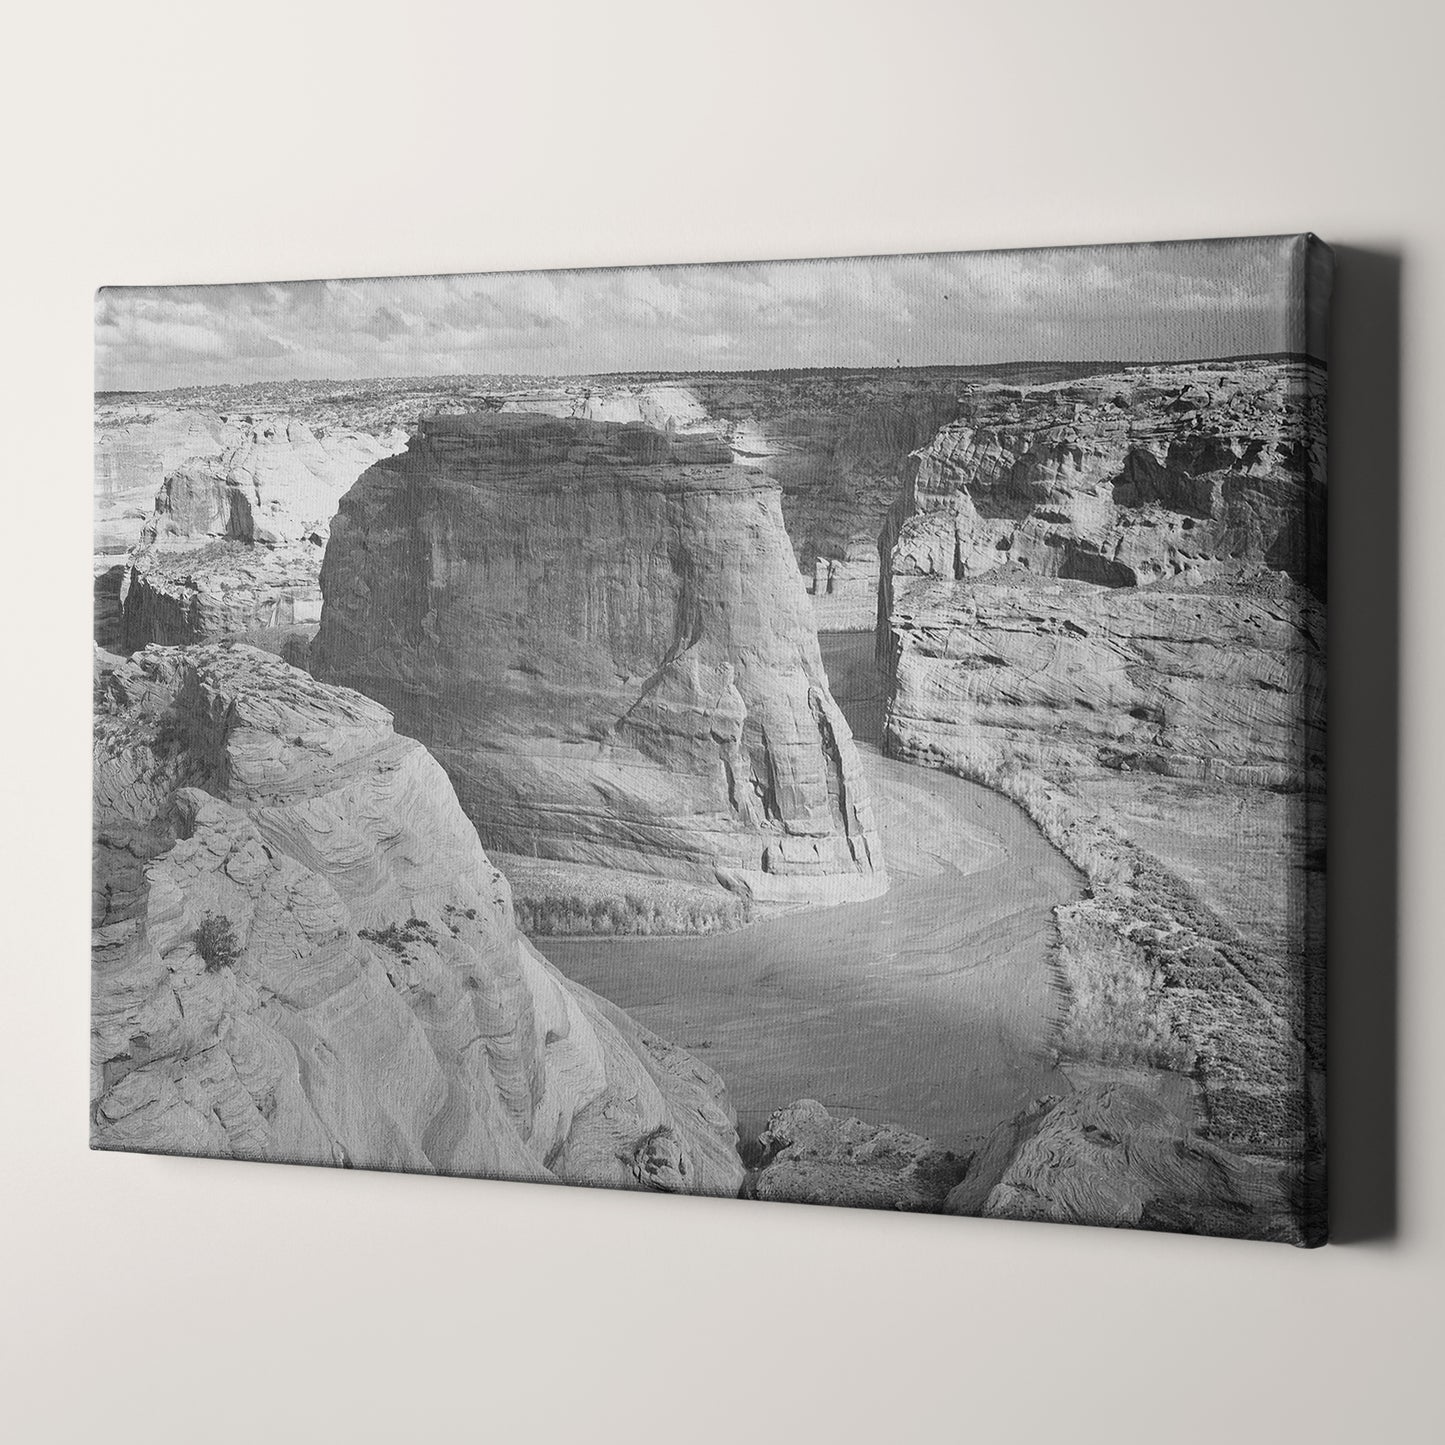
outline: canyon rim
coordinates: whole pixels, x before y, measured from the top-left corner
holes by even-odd
[[[1188,1232],[1310,1245],[1325,1240],[1324,939],[1328,248],[1304,236],[796,262],[102,290],[96,299],[94,838],[90,1124],[92,1147]]]

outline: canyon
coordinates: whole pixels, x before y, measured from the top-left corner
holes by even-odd
[[[314,618],[303,575],[319,573],[319,550],[308,549],[304,525],[255,532],[240,515],[234,525],[215,525],[231,508],[250,510],[247,493],[262,495],[261,506],[286,504],[286,471],[308,491],[318,443],[327,454],[320,462],[343,492],[371,459],[360,455],[343,484],[344,457],[373,439],[381,454],[394,454],[424,417],[494,412],[645,425],[727,445],[737,463],[764,467],[781,488],[785,524],[804,573],[820,630],[872,626],[878,585],[877,532],[911,465],[910,457],[954,414],[959,389],[985,371],[977,367],[576,377],[563,379],[513,376],[371,379],[351,383],[297,382],[186,388],[159,396],[98,395],[95,475],[97,608],[111,648],[235,635],[248,607],[258,607],[252,641],[277,646],[275,629],[293,601],[301,604],[303,620],[286,626],[293,654]],[[255,445],[257,434],[273,442],[259,478],[248,476],[249,457],[227,460],[227,453]],[[1024,379],[1048,379],[1089,369],[1052,364],[1004,369]],[[119,633],[120,591],[140,583],[128,640]],[[225,506],[199,524],[184,497],[199,491]],[[138,569],[126,566],[126,554],[150,537],[165,544],[148,548]],[[173,554],[190,541],[212,549],[187,565]],[[257,546],[285,553],[281,569],[256,552]],[[181,494],[178,508],[156,499],[172,487]]]
[[[1313,362],[1280,357],[1130,367],[1109,363],[576,378],[452,378],[212,389],[98,406],[97,641],[135,659],[103,659],[110,755],[166,779],[136,827],[109,819],[101,855],[131,881],[185,861],[178,891],[209,901],[232,896],[182,848],[204,812],[207,857],[241,837],[221,745],[190,718],[198,691],[211,718],[228,676],[286,731],[303,695],[294,746],[363,725],[411,760],[446,828],[411,832],[410,868],[451,878],[460,827],[481,855],[507,968],[575,996],[630,1104],[618,1138],[544,1144],[541,1167],[556,1176],[792,1200],[1315,1240],[1323,1229],[1324,374]],[[197,1118],[218,1095],[219,1034],[193,1054],[189,1023],[154,1055],[131,972],[160,996],[151,953],[124,965],[98,1086],[110,1148],[248,1149]],[[321,871],[349,909],[351,934],[412,1006],[441,988],[471,895],[444,898],[441,919],[388,890],[385,919],[342,887],[332,858]],[[490,1155],[433,1151],[441,1126],[417,1103],[383,1146],[338,1132],[343,1107],[303,1104],[267,1146],[411,1166],[536,1178],[511,1136]],[[212,911],[189,908],[161,950],[187,1016],[207,1017],[224,972],[196,962],[194,939]],[[335,1090],[375,1114],[352,1039]],[[384,809],[413,806],[369,774],[368,828],[385,836]],[[386,1035],[410,1030],[384,991],[356,1006]],[[265,745],[268,769],[298,766],[275,735]],[[332,797],[327,761],[300,785]],[[449,1096],[455,1060],[432,1039]],[[704,1096],[702,1134],[679,1120]],[[130,702],[151,689],[165,722]]]

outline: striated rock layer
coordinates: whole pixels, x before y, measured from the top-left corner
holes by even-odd
[[[958,418],[925,447],[894,523],[884,531],[883,645],[895,684],[889,719],[889,745],[903,756],[952,747],[1017,756],[1039,746],[1077,751],[1079,760],[1195,778],[1303,787],[1323,766],[1323,392],[1313,362],[1257,362],[1149,367],[1031,390],[981,385],[965,398]]]
[[[321,602],[319,575],[322,548],[305,541],[273,546],[256,546],[237,540],[219,540],[188,547],[155,547],[135,552],[120,586],[120,649],[127,654],[152,643],[185,645],[220,639],[245,640],[303,666],[310,639],[319,625]]]
[[[397,428],[379,437],[361,432],[323,430],[319,433],[295,420],[253,425],[243,440],[214,460],[192,459],[168,472],[155,500],[154,514],[143,530],[144,542],[210,537],[269,545],[305,540],[323,544],[340,496],[371,463],[405,448],[407,433]]]
[[[1091,898],[1060,913],[1060,966],[1072,999],[1061,1046],[1072,1059],[1177,1071],[1198,1085],[1208,1136],[1260,1154],[1307,1156],[1321,1148],[1323,1059],[1322,882],[1325,747],[1324,374],[1313,361],[1282,358],[1137,367],[1035,387],[976,385],[926,449],[884,534],[879,649],[889,675],[885,743],[893,755],[950,768],[1008,792],[1090,878]]]
[[[224,422],[217,414],[195,408],[173,408],[135,404],[97,406],[94,442],[94,545],[97,555],[114,556],[122,555],[137,543],[168,472],[194,459],[216,460],[240,441],[239,429]]]
[[[405,447],[406,434],[397,429],[378,437],[363,432],[315,430],[297,420],[253,424],[236,444],[214,457],[194,457],[175,466],[163,479],[120,588],[121,644],[129,652],[153,642],[180,645],[223,638],[244,638],[299,660],[319,621],[321,600],[319,572],[330,519],[342,494],[368,465]]]
[[[495,414],[426,421],[405,456],[372,467],[342,501],[321,573],[325,603],[313,657],[317,675],[358,688],[394,710],[399,728],[422,740],[444,765],[490,850],[722,884],[748,897],[779,902],[860,896],[885,886],[876,835],[850,732],[828,689],[803,585],[783,524],[777,487],[713,439],[664,433],[646,426]]]
[[[150,650],[125,663],[102,656],[96,687],[92,1142],[97,1147],[734,1195],[743,1178],[731,1111],[717,1076],[554,970],[515,929],[507,885],[490,863],[439,765],[416,743],[395,733],[385,709],[351,691],[327,686],[253,648],[230,645]]]

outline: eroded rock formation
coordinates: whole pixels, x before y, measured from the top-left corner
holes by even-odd
[[[1043,1099],[993,1131],[969,1164],[965,1177],[946,1197],[945,1212],[999,1218],[1152,1229],[1308,1243],[1319,1243],[1320,1219],[1299,1216],[1291,1202],[1291,1189],[1279,1166],[1246,1160],[1194,1136],[1182,1119],[1146,1092],[1124,1084],[1107,1084],[1060,1098]]]
[[[120,588],[121,641],[127,652],[154,642],[176,645],[221,638],[245,638],[276,651],[299,656],[318,625],[321,601],[319,570],[330,521],[341,495],[368,465],[405,447],[406,433],[395,429],[376,437],[365,432],[316,430],[298,421],[277,421],[252,424],[241,439],[217,456],[183,460],[165,475]]]
[[[135,403],[102,407],[98,403],[94,441],[94,545],[96,553],[118,558],[138,542],[167,473],[193,459],[216,459],[241,440],[241,433],[214,413],[195,408],[170,408]]]
[[[681,384],[666,382],[603,385],[580,381],[508,396],[499,405],[503,413],[540,415],[619,424],[641,424],[663,432],[718,438],[720,432],[694,391]]]
[[[155,500],[154,513],[143,529],[144,542],[214,538],[269,545],[306,540],[323,544],[339,498],[362,472],[377,459],[405,449],[406,432],[396,428],[380,436],[350,431],[317,432],[298,420],[253,424],[244,439],[212,462],[192,459],[168,472]]]
[[[309,642],[320,623],[321,599],[319,576],[322,548],[306,540],[265,547],[229,538],[188,546],[154,546],[134,552],[120,587],[120,650],[128,653],[157,640],[167,645],[185,645],[218,639],[245,640],[303,666]]]
[[[774,1112],[758,1141],[764,1154],[749,1191],[754,1198],[771,1201],[932,1212],[941,1212],[950,1193],[963,1176],[968,1159],[894,1125],[873,1125],[854,1118],[836,1118],[817,1100],[805,1099]]]
[[[859,896],[883,887],[882,864],[851,735],[829,692],[803,586],[783,524],[777,487],[715,440],[625,425],[521,415],[491,415],[426,421],[405,455],[372,467],[341,502],[321,575],[325,601],[313,659],[318,675],[356,688],[391,707],[402,730],[421,739],[445,766],[489,850],[716,884],[761,901],[801,901]]]
[[[890,683],[884,741],[893,755],[950,768],[1008,792],[1089,877],[1091,897],[1060,914],[1062,973],[1071,998],[1063,1045],[1072,1059],[1186,1072],[1201,1090],[1202,1134],[1259,1156],[1310,1156],[1322,1146],[1323,1011],[1322,932],[1325,641],[1323,372],[1313,361],[1280,359],[1141,367],[1035,387],[976,385],[927,449],[880,543],[885,565],[879,644]]]
[[[1258,362],[1144,368],[1031,390],[981,385],[963,400],[960,415],[925,448],[895,521],[885,532],[885,645],[896,684],[889,715],[889,746],[900,755],[1030,756],[1040,747],[1078,751],[1078,760],[1193,777],[1301,787],[1323,764],[1323,403],[1311,362]]]
[[[489,861],[439,765],[371,700],[315,680],[254,648],[228,645],[147,650],[128,662],[101,657],[96,686],[92,1144],[110,1148],[729,1194],[743,1181],[733,1120],[719,1079],[687,1055],[636,1026],[622,1012],[560,976],[515,929],[507,884]]]
[[[764,1156],[745,1189],[751,1197],[768,1200],[1221,1235],[1309,1244],[1322,1239],[1322,1216],[1300,1211],[1298,1182],[1277,1162],[1250,1160],[1197,1136],[1185,1119],[1143,1088],[1111,1082],[1035,1101],[1015,1117],[1001,1122],[972,1151],[954,1152],[893,1125],[876,1125],[833,1115],[814,1100],[802,1100],[776,1112],[760,1139]]]

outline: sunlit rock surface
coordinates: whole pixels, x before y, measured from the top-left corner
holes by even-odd
[[[94,546],[97,554],[118,558],[139,541],[143,528],[153,512],[157,495],[170,471],[193,460],[215,460],[241,440],[242,432],[212,412],[190,407],[171,408],[148,399],[97,406],[94,440]]]
[[[1323,1146],[1323,846],[1325,750],[1325,377],[1321,366],[1297,357],[1136,367],[1043,385],[976,384],[962,395],[958,415],[916,456],[916,469],[884,532],[879,652],[887,673],[886,749],[897,757],[949,768],[1008,792],[1090,879],[1091,897],[1060,912],[1060,972],[1071,999],[1061,1046],[1072,1060],[1174,1071],[1199,1089],[1202,1136],[1262,1158],[1315,1157]]]
[[[324,541],[339,498],[371,463],[405,448],[407,433],[396,428],[378,437],[363,432],[314,430],[299,420],[252,425],[244,439],[213,461],[191,460],[168,472],[155,500],[154,514],[142,531],[145,542],[211,537],[268,545],[303,540]]]
[[[406,433],[395,429],[376,437],[365,432],[315,430],[298,420],[252,424],[241,440],[217,456],[185,459],[166,474],[120,585],[121,645],[128,652],[154,642],[176,645],[221,638],[243,638],[300,657],[320,618],[320,558],[339,497],[368,465],[405,447]]]
[[[828,689],[801,577],[782,520],[777,486],[754,469],[736,465],[725,443],[647,427],[524,415],[441,418],[423,425],[405,456],[373,466],[341,502],[321,575],[325,600],[312,660],[319,676],[355,687],[391,707],[402,730],[421,739],[445,766],[489,850],[720,885],[765,902],[806,902],[868,895],[885,884],[872,817],[850,732]]]
[[[885,535],[885,637],[895,685],[889,717],[889,743],[902,756],[955,745],[973,752],[1027,754],[1031,746],[1078,750],[1090,762],[1190,777],[1301,786],[1323,765],[1323,389],[1313,362],[1260,362],[1154,367],[1031,389],[981,385],[963,399],[960,416],[920,452],[912,481]]]
[[[504,413],[537,415],[621,424],[635,423],[683,436],[692,435],[718,436],[718,430],[694,391],[680,384],[661,382],[607,385],[576,381],[505,397],[499,409]]]
[[[418,744],[395,733],[385,709],[248,647],[148,648],[128,663],[100,655],[96,681],[92,1141],[96,1147],[729,1194],[743,1181],[731,1111],[716,1075],[555,971],[515,929],[507,884],[489,862],[442,769]]]

